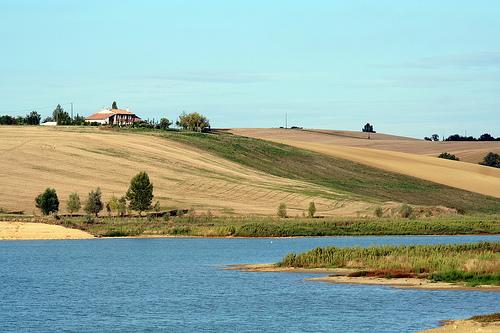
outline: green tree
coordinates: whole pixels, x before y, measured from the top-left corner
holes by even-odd
[[[7,115],[4,115],[0,116],[0,125],[16,125],[17,123],[17,121],[15,117]]]
[[[363,132],[374,133],[375,133],[375,132],[373,127],[374,126],[369,123],[367,123],[367,125],[366,123],[362,129]]]
[[[434,141],[439,141],[439,135],[437,134],[432,134],[431,138],[433,142]]]
[[[282,218],[286,218],[287,216],[287,205],[284,203],[280,203],[278,207],[277,214],[278,217]]]
[[[81,202],[78,193],[75,192],[70,194],[68,199],[67,206],[67,211],[71,214],[72,214],[79,211],[81,208]]]
[[[310,202],[309,204],[308,211],[308,216],[311,218],[313,218],[316,212],[315,202],[314,204],[314,202]]]
[[[108,201],[106,204],[106,208],[108,209],[108,213],[110,216],[112,212],[114,212],[118,213],[119,209],[119,199],[114,195],[112,195],[112,196]]]
[[[16,119],[16,124],[18,125],[22,125],[26,124],[25,118],[21,116],[17,116]]]
[[[122,217],[126,214],[127,208],[127,203],[126,198],[127,197],[123,196],[118,200],[117,212],[120,217]]]
[[[481,135],[478,139],[478,141],[495,141],[495,138],[488,133],[485,133]]]
[[[28,125],[39,125],[40,123],[41,117],[42,116],[35,111],[33,111],[26,115],[25,119],[25,123]]]
[[[112,109],[118,109],[116,101],[113,101],[112,105]]]
[[[202,132],[206,131],[210,129],[210,124],[208,119],[204,116],[196,112],[187,114],[184,112],[178,117],[180,118],[176,121],[176,125],[184,129],[192,131]]]
[[[97,217],[99,212],[102,211],[104,205],[103,204],[101,197],[102,194],[100,188],[98,188],[94,191],[91,191],[88,195],[87,201],[86,201],[84,209],[87,214],[93,214]]]
[[[69,114],[62,108],[60,104],[58,104],[54,110],[53,113],[52,118],[56,121],[58,125],[67,125],[71,124],[71,118]]]
[[[159,127],[160,129],[165,130],[169,128],[172,124],[172,123],[169,119],[165,118],[161,118],[159,123]]]
[[[483,160],[480,164],[483,165],[493,167],[500,168],[500,155],[492,152],[490,152],[485,156]]]
[[[130,201],[130,209],[137,211],[141,213],[151,208],[152,201],[153,197],[153,185],[150,181],[148,174],[145,172],[141,172],[134,176],[131,181],[130,186],[126,194],[126,198]]]
[[[50,215],[48,214],[55,212],[53,213],[58,212],[59,206],[59,201],[57,195],[56,190],[51,188],[47,188],[44,192],[38,195],[35,200],[36,207],[40,209],[44,215]]]

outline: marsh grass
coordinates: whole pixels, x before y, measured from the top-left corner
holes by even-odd
[[[285,267],[316,268],[350,268],[359,269],[368,275],[372,271],[384,271],[389,278],[392,271],[398,274],[411,274],[417,276],[424,276],[434,281],[455,282],[459,281],[468,283],[469,285],[488,284],[500,285],[500,242],[482,242],[480,243],[444,245],[385,246],[374,246],[363,248],[357,247],[345,248],[331,247],[317,248],[308,252],[298,254],[290,253],[277,265]]]
[[[85,217],[63,217],[58,220],[52,220],[48,223],[60,224],[67,227],[79,229],[89,232],[97,236],[175,235],[197,236],[208,237],[284,237],[307,236],[388,235],[446,235],[469,234],[500,234],[500,216],[496,215],[461,216],[412,219],[398,218],[319,218],[315,219],[307,218],[292,218],[282,219],[275,217],[240,217],[234,216],[220,217],[209,215],[188,215],[178,217],[162,218],[145,218],[131,217],[127,218],[109,217],[94,218],[90,224]],[[16,215],[6,219],[20,219]]]

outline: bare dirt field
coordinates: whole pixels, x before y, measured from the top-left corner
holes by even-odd
[[[367,139],[367,133],[339,131],[268,129],[231,129],[232,133],[240,135],[278,142],[361,163],[393,172],[404,174],[442,184],[474,192],[496,197],[500,197],[500,169],[482,166],[477,164],[439,159],[431,155],[445,151],[456,153],[460,156],[469,156],[481,155],[480,151],[500,151],[500,142],[431,142],[382,134],[370,134],[370,139]]]
[[[60,210],[65,211],[67,196],[74,191],[79,192],[82,202],[90,190],[101,187],[105,200],[113,194],[121,197],[127,190],[131,177],[140,171],[147,171],[154,185],[155,200],[159,200],[163,208],[211,209],[213,213],[236,214],[263,214],[274,215],[280,202],[287,202],[290,214],[302,214],[311,200],[315,201],[319,213],[326,215],[355,215],[358,210],[367,208],[369,204],[344,200],[341,206],[337,201],[321,198],[312,198],[303,194],[317,185],[273,176],[250,169],[188,146],[155,136],[112,132],[89,127],[59,127],[55,128],[18,126],[0,126],[0,208],[4,210],[23,210],[29,214],[36,212],[33,198],[47,187],[56,188],[60,201]],[[324,188],[325,193],[331,193],[330,189]]]
[[[41,223],[17,222],[12,222],[0,221],[0,240],[38,240],[61,239],[83,239],[94,238],[94,236],[86,232],[80,230],[67,228],[60,226]]]

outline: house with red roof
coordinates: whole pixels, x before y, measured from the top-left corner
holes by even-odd
[[[143,120],[133,113],[128,110],[120,109],[106,108],[91,115],[85,118],[85,121],[89,123],[107,124],[112,125],[127,125],[131,124],[135,122],[141,121]]]

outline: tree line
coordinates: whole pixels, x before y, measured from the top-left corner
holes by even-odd
[[[443,138],[443,141],[500,141],[500,137],[494,138],[491,134],[487,133],[483,133],[480,137],[476,138],[472,136],[462,136],[458,134],[453,134],[446,138]],[[429,141],[439,141],[440,138],[438,134],[434,134],[429,137],[424,137],[424,140]]]
[[[86,122],[84,117],[78,114],[73,117],[59,104],[58,104],[52,113],[52,115],[45,118],[41,122],[41,116],[38,112],[33,111],[25,116],[18,116],[16,117],[8,115],[0,116],[0,125],[40,125],[40,123],[51,122],[57,122],[58,125],[101,125],[97,123]],[[175,123],[176,126],[185,130],[201,132],[206,132],[210,130],[210,122],[208,118],[197,112],[187,113],[182,111]],[[174,123],[167,118],[162,118],[158,121],[149,119],[133,123],[130,127],[139,128],[145,128],[167,130]],[[111,109],[118,109],[116,101],[113,101]]]
[[[69,195],[67,203],[66,209],[70,214],[74,214],[78,212],[83,208],[84,212],[90,216],[97,216],[104,208],[108,211],[108,215],[115,214],[123,217],[130,210],[139,212],[139,214],[152,208],[153,192],[154,188],[146,172],[140,172],[132,178],[127,192],[119,198],[114,195],[106,202],[103,202],[101,189],[99,187],[89,192],[86,199],[83,204],[78,193],[74,192]],[[35,199],[35,205],[45,215],[58,212],[60,203],[55,189],[51,188],[47,188],[44,192],[38,195]],[[158,201],[154,206],[155,210],[160,210],[160,205]]]
[[[41,120],[41,115],[36,112],[37,111],[33,111],[24,116],[18,116],[16,117],[8,115],[4,115],[0,116],[0,125],[39,125]]]
[[[210,131],[210,123],[208,118],[204,116],[197,112],[187,113],[183,112],[178,118],[174,125],[185,130],[200,132],[206,132]],[[131,127],[136,128],[148,128],[153,129],[168,130],[172,124],[174,123],[167,118],[162,118],[158,121],[152,120],[145,120],[141,122],[136,122],[131,125]]]

